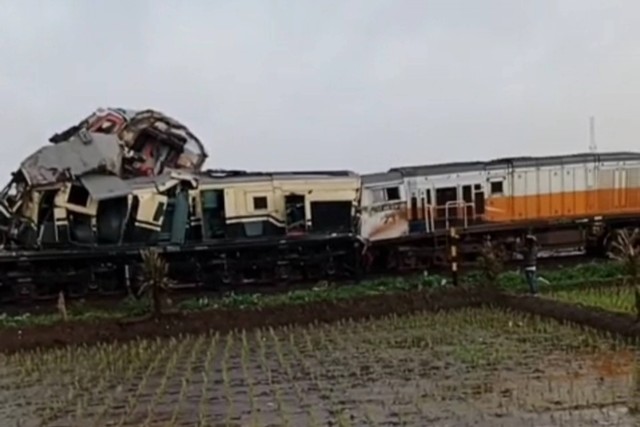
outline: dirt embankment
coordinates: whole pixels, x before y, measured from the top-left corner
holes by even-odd
[[[569,322],[626,337],[640,338],[640,324],[633,316],[544,298],[493,292],[486,290],[453,289],[370,296],[362,298],[258,309],[222,309],[191,313],[171,313],[158,319],[118,320],[104,320],[92,322],[75,321],[50,325],[0,329],[0,352],[11,353],[20,350],[55,347],[79,343],[94,344],[100,342],[127,341],[140,338],[176,336],[180,334],[197,334],[213,330],[224,332],[235,329],[250,329],[259,327],[332,322],[347,318],[356,319],[380,317],[394,313],[401,314],[423,311],[449,310],[486,305],[528,313],[565,322]]]
[[[556,320],[562,322],[569,322],[579,325],[592,328],[604,332],[608,332],[629,338],[640,338],[640,324],[633,315],[613,312],[598,307],[579,305],[541,297],[535,297],[524,295],[498,294],[492,304],[496,306]]]
[[[407,313],[421,311],[434,311],[484,305],[487,299],[484,292],[461,289],[450,289],[443,291],[419,292],[372,296],[350,300],[331,301],[304,305],[291,305],[260,309],[222,309],[191,313],[172,313],[157,319],[131,320],[126,321],[106,320],[91,322],[78,322],[74,321],[50,325],[0,329],[0,351],[6,353],[36,348],[55,347],[79,343],[93,344],[100,342],[125,341],[148,337],[166,337],[181,334],[194,334],[214,330],[223,332],[235,329],[248,329],[267,326],[299,325],[337,321],[344,318],[360,319],[372,317],[380,317],[394,313]]]

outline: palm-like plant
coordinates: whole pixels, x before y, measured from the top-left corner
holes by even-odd
[[[640,241],[640,229],[637,228],[631,231],[624,229],[616,230],[610,244],[609,252],[609,256],[618,262],[622,263],[628,280],[630,280],[632,285],[636,285],[639,271],[640,273],[640,250],[637,246]]]
[[[60,291],[58,295],[57,306],[57,308],[63,321],[67,321],[68,320],[68,316],[67,311],[66,302],[63,291]]]
[[[615,260],[621,263],[626,274],[625,280],[634,287],[636,314],[638,320],[640,320],[640,290],[638,287],[638,278],[640,271],[640,248],[637,246],[640,241],[640,229],[636,228],[631,231],[624,229],[616,230],[614,237],[610,243],[609,256]]]
[[[479,261],[479,266],[482,276],[484,284],[492,287],[496,287],[499,276],[502,272],[504,267],[503,258],[503,253],[501,249],[488,240],[483,243],[483,247],[480,252]]]
[[[168,265],[155,249],[146,249],[141,251],[141,255],[143,263],[142,268],[142,279],[140,288],[138,290],[138,296],[142,295],[150,290],[152,299],[152,308],[154,316],[160,316],[162,313],[162,297],[169,290],[170,282],[168,275]]]

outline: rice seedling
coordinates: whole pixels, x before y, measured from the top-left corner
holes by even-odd
[[[484,309],[466,309],[451,313],[396,315],[372,321],[345,321],[329,325],[277,328],[136,342],[23,353],[3,358],[0,379],[6,387],[0,390],[0,402],[12,402],[0,408],[0,425],[116,425],[126,426],[179,425],[344,425],[429,425],[433,424],[476,425],[559,424],[583,426],[627,422],[628,413],[617,409],[637,401],[636,351],[620,340],[534,317]]]
[[[570,303],[601,308],[611,311],[632,314],[636,314],[636,293],[634,287],[612,287],[610,288],[584,289],[580,289],[550,292],[545,294],[547,297]]]

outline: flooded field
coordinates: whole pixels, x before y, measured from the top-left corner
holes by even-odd
[[[5,426],[286,426],[363,426],[367,425],[492,426],[566,426],[635,425],[636,365],[636,353],[624,344],[567,326],[534,318],[483,309],[467,309],[449,313],[390,317],[379,320],[190,337],[18,354],[0,360],[0,425]]]

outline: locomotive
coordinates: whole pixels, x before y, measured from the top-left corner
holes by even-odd
[[[636,226],[640,217],[640,153],[628,152],[582,153],[560,156],[506,158],[480,162],[464,162],[395,168],[383,173],[364,175],[361,205],[361,237],[371,242],[374,252],[374,265],[379,269],[422,269],[446,262],[446,245],[451,227],[460,231],[459,251],[462,258],[470,261],[477,257],[484,242],[489,238],[506,259],[515,258],[525,234],[535,234],[542,248],[553,250],[582,250],[594,256],[606,256],[610,249],[614,231]]]
[[[138,278],[141,250],[152,246],[163,252],[170,266],[170,275],[182,283],[215,288],[251,284],[284,283],[332,278],[358,278],[369,272],[417,271],[447,264],[447,239],[452,228],[458,229],[460,253],[465,260],[474,261],[485,239],[493,240],[507,257],[514,257],[523,234],[534,233],[544,248],[557,249],[581,247],[594,254],[605,255],[612,231],[636,224],[640,215],[640,153],[591,153],[562,156],[528,157],[393,168],[381,173],[359,175],[352,171],[305,171],[261,172],[202,169],[208,155],[201,141],[184,124],[156,110],[98,109],[79,123],[51,137],[48,144],[24,160],[0,195],[0,299],[49,298],[62,289],[71,297],[122,291]]]

